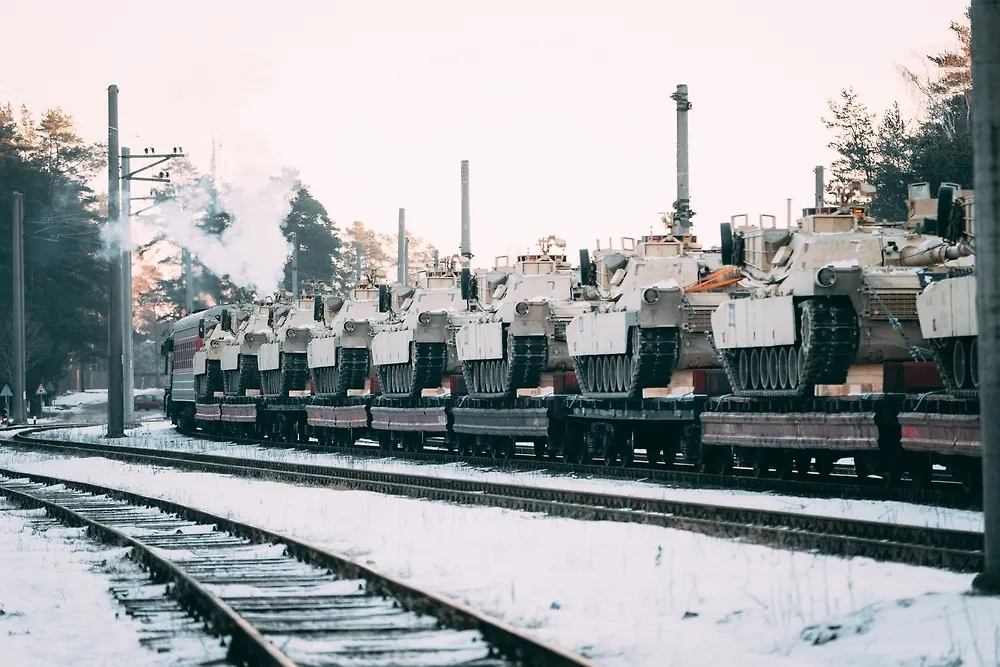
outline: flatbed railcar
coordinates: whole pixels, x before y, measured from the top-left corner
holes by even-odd
[[[199,319],[215,315],[208,311],[181,319],[164,348],[172,384],[167,396],[167,415],[180,426],[218,434],[265,439],[282,443],[304,443],[313,439],[325,446],[350,446],[363,439],[374,441],[381,450],[419,452],[430,446],[470,456],[512,457],[517,443],[531,443],[536,455],[583,463],[599,458],[609,465],[630,465],[637,451],[645,451],[649,464],[687,462],[703,473],[727,474],[737,465],[750,466],[757,475],[792,476],[813,470],[823,476],[830,474],[837,459],[853,458],[858,477],[877,475],[894,484],[905,476],[922,485],[930,482],[932,465],[942,465],[970,491],[978,492],[981,470],[978,401],[954,399],[940,394],[940,380],[932,363],[902,362],[883,364],[883,393],[840,396],[745,400],[731,395],[724,371],[711,369],[694,371],[694,391],[689,395],[636,399],[591,398],[569,392],[512,398],[478,398],[465,395],[461,377],[451,378],[451,394],[418,398],[393,398],[379,395],[377,379],[372,378],[373,394],[337,398],[313,395],[278,397],[216,395],[198,402],[190,358],[199,347]],[[570,372],[559,387],[573,387]]]

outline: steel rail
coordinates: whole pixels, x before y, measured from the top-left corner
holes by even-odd
[[[550,514],[559,517],[641,523],[685,530],[718,537],[740,539],[776,547],[809,551],[838,556],[853,556],[968,572],[980,571],[983,561],[983,533],[923,527],[713,504],[531,486],[429,476],[404,472],[361,470],[350,468],[269,461],[207,454],[73,442],[22,436],[15,440],[58,451],[88,452],[121,460],[305,484],[362,490],[427,499]]]
[[[6,483],[23,478],[44,485],[60,485],[98,496],[104,496],[138,506],[154,507],[163,511],[200,524],[214,524],[216,528],[258,544],[280,544],[285,546],[287,555],[302,562],[330,570],[341,579],[364,579],[369,595],[394,598],[405,610],[436,618],[441,626],[461,630],[476,630],[501,655],[513,664],[531,666],[594,667],[595,663],[584,657],[534,638],[511,626],[463,604],[383,574],[346,557],[279,533],[168,500],[146,496],[125,490],[38,474],[0,468],[0,477],[7,478]],[[201,617],[211,620],[217,634],[232,634],[231,657],[244,664],[295,667],[296,663],[274,646],[250,623],[181,567],[138,539],[57,503],[8,486],[0,479],[0,493],[25,506],[44,508],[51,515],[68,524],[87,527],[89,533],[110,544],[131,547],[140,561],[161,578],[175,583],[177,594],[188,601]]]

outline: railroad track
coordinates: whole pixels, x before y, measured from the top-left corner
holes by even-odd
[[[537,470],[551,473],[664,483],[676,486],[775,493],[806,497],[905,502],[936,507],[970,510],[982,510],[981,497],[964,492],[957,482],[936,480],[933,488],[920,488],[914,485],[890,486],[877,479],[858,481],[851,466],[834,466],[835,476],[824,479],[811,473],[807,478],[785,479],[774,477],[754,477],[749,469],[738,470],[735,476],[696,472],[690,465],[651,465],[644,461],[637,461],[630,466],[610,465],[603,463],[580,464],[521,454],[505,459],[478,456],[472,457],[437,449],[418,452],[379,449],[377,445],[326,446],[313,441],[293,442],[214,435],[199,431],[191,432],[178,429],[184,435],[212,441],[283,448],[294,448],[372,458],[394,458],[427,464],[464,463],[468,465],[516,470]]]
[[[983,569],[983,533],[929,528],[750,508],[580,491],[427,476],[407,472],[363,470],[352,468],[292,463],[187,452],[61,441],[21,435],[13,439],[19,444],[72,453],[85,452],[131,462],[278,480],[293,483],[356,489],[419,498],[542,513],[565,518],[643,523],[784,548],[847,557],[859,557],[973,573]]]
[[[161,649],[169,646],[169,631],[189,634],[196,620],[228,647],[228,660],[236,664],[287,667],[346,663],[353,666],[462,665],[481,667],[553,665],[590,666],[589,660],[532,638],[515,629],[467,607],[377,573],[349,559],[263,529],[164,500],[100,486],[0,468],[0,493],[24,507],[44,508],[50,516],[70,525],[87,527],[88,536],[131,549],[130,557],[150,572],[160,591],[154,593],[151,586],[112,589],[129,614],[141,618],[156,636],[143,638]],[[178,602],[189,618],[178,619]]]

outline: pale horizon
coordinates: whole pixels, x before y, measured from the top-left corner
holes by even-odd
[[[784,225],[787,197],[793,198],[793,217],[812,202],[814,165],[830,166],[829,133],[819,120],[842,88],[851,87],[879,115],[897,99],[909,119],[918,113],[919,98],[898,73],[900,64],[923,69],[922,56],[952,46],[949,22],[963,20],[966,0],[867,3],[845,0],[829,11],[789,0],[673,7],[665,3],[637,2],[615,7],[595,2],[504,3],[288,2],[249,12],[245,3],[180,1],[167,6],[120,6],[101,0],[47,13],[37,6],[15,5],[7,10],[12,25],[37,28],[11,31],[5,42],[16,66],[0,78],[0,101],[28,105],[35,114],[55,105],[70,113],[87,141],[106,141],[107,85],[119,86],[121,145],[132,148],[182,146],[199,169],[208,170],[213,137],[221,143],[220,175],[237,181],[239,172],[294,168],[343,232],[355,219],[378,231],[395,234],[398,208],[406,208],[408,230],[450,255],[459,248],[459,161],[470,160],[472,248],[478,266],[529,247],[551,233],[566,240],[571,258],[579,248],[661,229],[658,212],[669,212],[675,197],[675,106],[670,97],[678,84],[688,84],[690,97],[691,206],[695,212],[694,231],[707,246],[718,242],[718,223],[737,213],[772,214]],[[856,17],[852,22],[834,23],[836,17]]]

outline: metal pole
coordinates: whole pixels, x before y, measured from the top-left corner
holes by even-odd
[[[27,419],[26,410],[26,361],[25,338],[25,313],[24,309],[25,291],[23,229],[23,194],[17,192],[13,194],[13,307],[13,350],[14,354],[13,377],[13,411],[12,418],[18,423],[25,424]]]
[[[790,228],[792,221],[792,198],[787,198],[786,224],[786,228]]]
[[[121,266],[122,258],[120,245],[112,233],[109,290],[110,303],[109,312],[109,366],[108,429],[106,435],[110,438],[124,437],[122,341],[123,334],[122,311],[122,270]],[[120,223],[120,189],[118,122],[118,88],[113,85],[108,87],[108,159],[109,163],[108,198],[108,225],[117,227]]]
[[[676,179],[677,198],[671,233],[675,236],[681,237],[690,235],[691,229],[691,219],[689,186],[688,123],[688,113],[692,106],[688,98],[688,87],[681,83],[671,97],[676,101],[677,119]]]
[[[398,231],[398,237],[397,241],[398,245],[397,258],[397,282],[402,285],[407,285],[406,262],[406,246],[405,223],[405,212],[403,208],[399,208]]]
[[[122,229],[122,289],[123,359],[123,404],[124,420],[126,424],[131,424],[133,419],[134,372],[133,346],[132,252],[130,190],[130,149],[122,146],[121,151],[121,207]]]
[[[979,387],[982,453],[985,569],[973,582],[973,588],[985,593],[1000,594],[1000,420],[993,408],[1000,399],[1000,376],[995,372],[1000,358],[1000,267],[997,260],[1000,249],[1000,231],[994,223],[1000,216],[1000,156],[996,150],[1000,139],[1000,4],[995,0],[971,0],[973,109],[972,118],[976,219],[984,221],[976,230],[977,282],[978,360],[981,382]]]
[[[185,248],[182,251],[183,276],[185,291],[185,315],[190,315],[193,311],[193,299],[194,295],[193,284],[193,271],[191,254],[189,250]]]
[[[293,250],[292,257],[291,276],[292,284],[291,288],[292,294],[292,300],[294,304],[298,299],[298,287],[299,277],[298,272],[299,246],[297,232],[293,232],[292,235]]]
[[[473,256],[471,252],[471,237],[470,204],[469,163],[466,159],[461,162],[461,243],[460,252],[462,257],[468,261]]]
[[[409,254],[410,240],[407,236],[404,240],[404,252],[403,256],[404,262],[404,276],[408,284],[409,279],[410,275],[410,261]]]
[[[814,168],[815,178],[815,208],[822,208],[824,205],[825,197],[825,193],[824,170],[823,166],[817,166]]]

